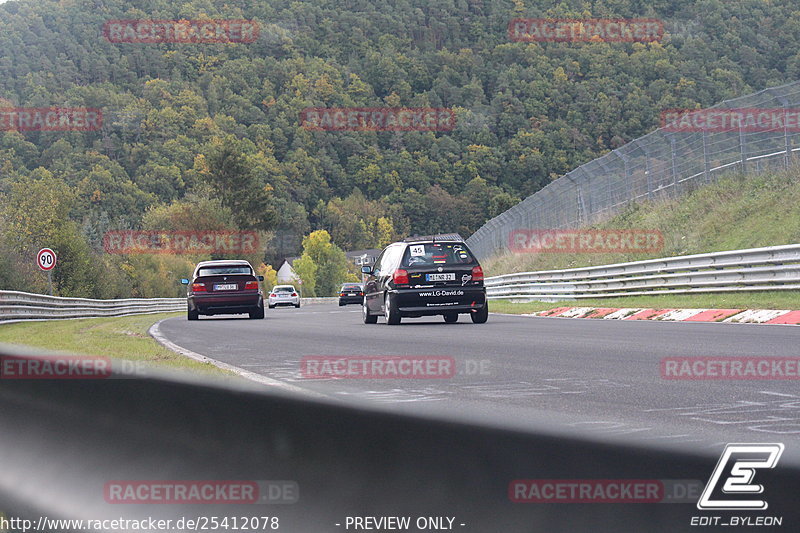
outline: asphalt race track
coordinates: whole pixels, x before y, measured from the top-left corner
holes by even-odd
[[[726,442],[800,442],[800,388],[797,380],[675,381],[661,378],[660,361],[666,357],[724,356],[797,357],[800,344],[800,327],[739,324],[535,318],[492,314],[487,324],[475,325],[463,314],[457,324],[445,324],[441,317],[405,319],[401,326],[387,326],[381,317],[376,325],[362,324],[359,306],[339,307],[333,304],[318,304],[301,307],[269,310],[264,321],[235,316],[204,317],[190,324],[185,317],[168,319],[160,324],[161,335],[182,347],[258,374],[333,398],[388,410],[458,418],[468,413],[472,419],[499,420],[521,427],[544,421],[578,433],[612,439],[652,440],[655,445],[720,449]],[[301,375],[301,359],[310,356],[356,356],[445,356],[454,358],[456,371],[452,377],[429,379],[308,379]]]

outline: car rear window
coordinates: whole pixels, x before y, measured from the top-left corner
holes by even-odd
[[[341,290],[344,291],[359,291],[361,290],[361,286],[359,285],[343,285]]]
[[[203,267],[198,270],[198,277],[222,275],[237,275],[235,274],[244,275],[252,275],[252,269],[248,266],[242,266],[237,265],[233,266],[225,266]]]
[[[445,265],[464,265],[474,263],[474,259],[463,243],[426,243],[422,244],[410,244],[405,251],[402,264],[406,266]]]
[[[294,292],[294,288],[289,286],[284,286],[280,287],[275,287],[272,292]]]

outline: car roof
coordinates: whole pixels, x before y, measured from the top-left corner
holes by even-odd
[[[458,243],[464,243],[464,239],[457,233],[452,233],[448,234],[441,234],[409,237],[398,243],[404,244],[425,243],[453,242]]]
[[[252,267],[248,261],[244,260],[209,260],[197,263],[196,267],[211,266],[232,265],[239,266],[248,266]]]

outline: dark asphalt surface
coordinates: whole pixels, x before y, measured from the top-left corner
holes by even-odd
[[[613,439],[652,440],[654,444],[718,448],[728,442],[800,442],[800,382],[788,380],[678,381],[661,379],[660,360],[665,357],[712,356],[797,357],[800,350],[800,328],[789,326],[538,318],[492,314],[487,324],[475,325],[463,314],[457,324],[445,324],[441,317],[405,319],[401,326],[387,326],[381,317],[377,325],[362,324],[359,307],[316,304],[302,307],[268,310],[265,320],[250,320],[236,316],[205,317],[190,323],[184,317],[165,320],[160,326],[161,333],[176,345],[255,373],[340,400],[394,411],[499,421],[518,428],[553,422],[567,431]],[[301,359],[308,356],[450,356],[456,361],[456,376],[442,379],[305,379],[301,374]]]

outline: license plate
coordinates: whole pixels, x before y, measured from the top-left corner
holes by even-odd
[[[436,273],[434,274],[426,274],[426,281],[455,281],[455,273]]]
[[[347,296],[356,296],[356,294],[354,293],[347,293]]]
[[[238,285],[234,283],[235,284],[215,284],[214,286],[214,290],[217,291],[233,290],[237,290],[238,286]]]

